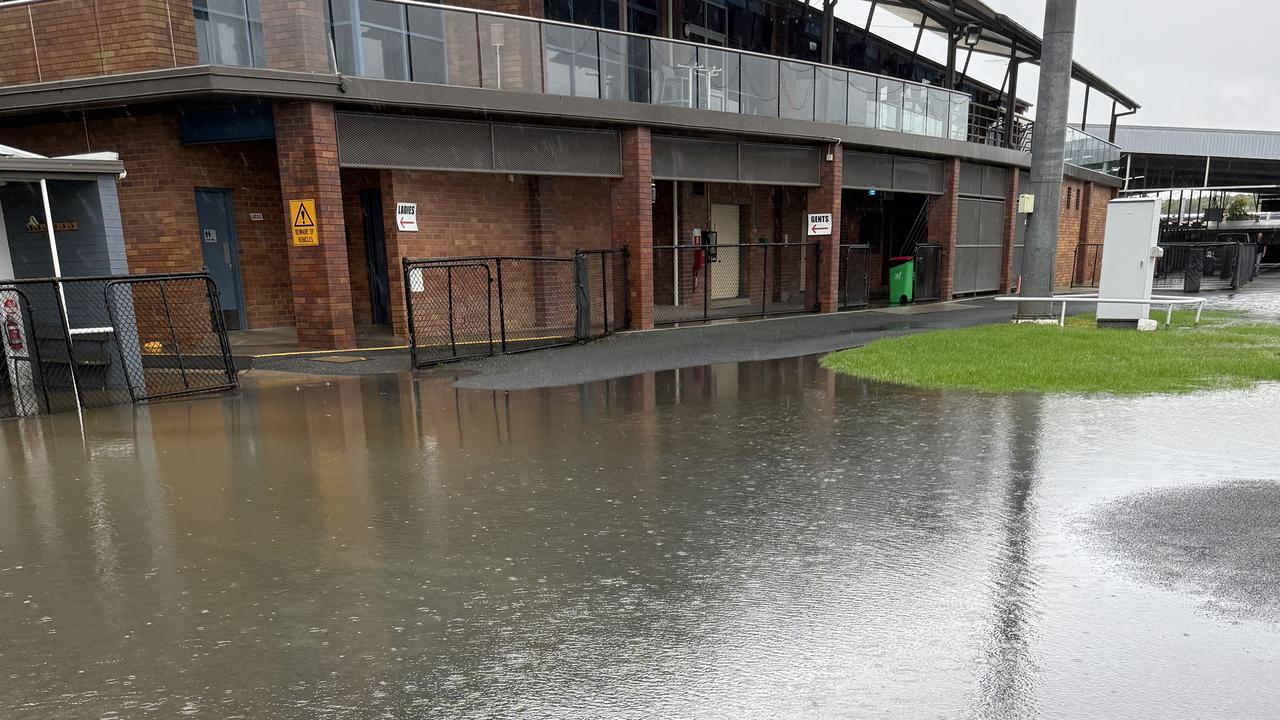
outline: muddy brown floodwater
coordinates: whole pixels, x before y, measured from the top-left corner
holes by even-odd
[[[1117,503],[1132,517],[1132,499],[1232,482],[1265,489],[1280,473],[1274,430],[1280,385],[1239,392],[1151,398],[999,397],[902,389],[837,377],[804,358],[688,369],[556,389],[497,393],[451,389],[446,379],[388,375],[331,381],[252,380],[238,396],[94,411],[81,428],[74,415],[0,423],[0,718],[868,718],[1269,717],[1280,702],[1280,626],[1243,608],[1226,615],[1214,611],[1215,583],[1192,587],[1154,582],[1094,516]],[[1164,532],[1160,523],[1126,523],[1123,532]],[[1153,511],[1176,513],[1186,502],[1156,502]]]

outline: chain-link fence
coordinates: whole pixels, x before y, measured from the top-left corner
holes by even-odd
[[[0,417],[25,416],[230,389],[238,384],[214,285],[204,274],[13,280],[0,283],[0,311],[5,327],[4,362],[0,369]]]
[[[820,255],[818,243],[759,243],[755,244],[702,244],[653,247],[654,283],[654,323],[659,324],[706,321],[712,319],[808,312],[818,311],[816,285]]]
[[[408,329],[413,367],[418,367],[455,360],[564,345],[600,337],[625,326],[627,319],[626,255],[625,251],[590,251],[567,257],[530,257],[498,256],[403,260]]]

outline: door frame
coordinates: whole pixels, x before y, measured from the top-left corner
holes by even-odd
[[[225,199],[225,204],[229,214],[229,226],[230,234],[229,238],[233,246],[231,267],[240,329],[248,329],[244,286],[239,253],[240,248],[239,243],[234,202],[233,190],[226,188],[202,187],[196,186],[193,195],[204,193],[222,195]],[[204,248],[203,239],[200,235],[200,227],[199,214],[197,209],[197,238],[201,245],[201,260],[204,265]]]

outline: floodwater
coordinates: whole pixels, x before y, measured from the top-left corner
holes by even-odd
[[[1280,472],[1280,452],[1272,434],[1280,385],[1233,393],[1154,398],[1002,397],[898,389],[834,376],[804,358],[666,372],[576,387],[504,393],[452,390],[444,379],[385,376],[324,381],[253,380],[239,396],[94,411],[81,428],[74,414],[0,424],[0,718],[1062,718],[1273,717],[1280,698],[1280,628],[1264,613],[1215,611],[1213,583],[1190,587],[1145,575],[1093,518],[1110,506],[1155,493],[1231,483],[1270,486]]]

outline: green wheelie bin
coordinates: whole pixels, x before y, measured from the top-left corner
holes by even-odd
[[[891,257],[889,275],[889,294],[890,304],[897,305],[911,304],[913,300],[914,278],[914,268],[915,258],[911,256]]]

